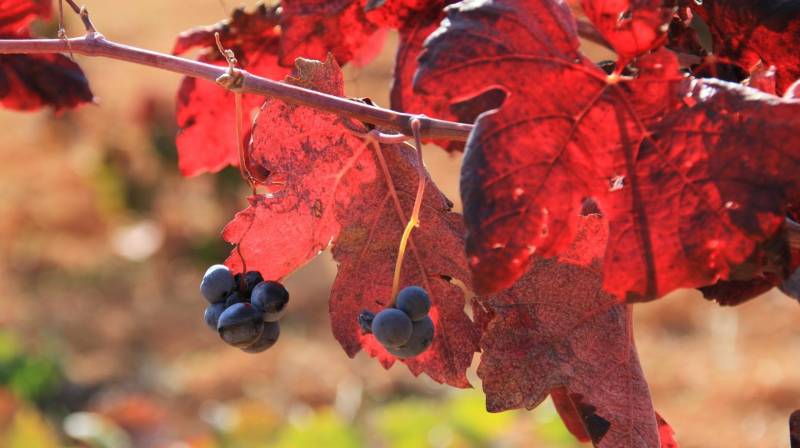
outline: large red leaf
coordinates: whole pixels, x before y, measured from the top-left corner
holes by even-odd
[[[481,301],[481,305],[490,308],[494,315],[481,339],[482,355],[478,373],[482,380],[489,411],[500,411],[519,407],[534,408],[551,393],[565,422],[577,437],[586,436],[598,447],[659,447],[658,424],[633,341],[631,305],[621,304],[612,296],[601,291],[600,257],[607,235],[606,224],[598,214],[582,217],[576,242],[558,259],[538,259],[518,283],[495,298]],[[582,267],[590,259],[592,264]]]
[[[736,63],[749,72],[760,61],[766,66],[775,66],[778,93],[783,93],[786,88],[800,77],[800,55],[796,50],[800,41],[800,3],[794,1],[734,0],[718,0],[702,2],[685,0],[686,4],[690,5],[707,24],[713,40],[714,51],[719,58]]]
[[[405,146],[389,146],[382,149],[397,196],[393,196],[373,150],[351,131],[366,132],[366,128],[329,113],[270,99],[265,105],[254,126],[250,158],[253,163],[285,181],[285,188],[273,196],[251,197],[251,206],[236,216],[223,232],[225,240],[240,245],[225,262],[235,271],[243,270],[240,252],[250,269],[258,270],[267,278],[280,278],[295,270],[333,242],[339,273],[331,293],[331,317],[334,334],[351,357],[363,347],[387,367],[395,361],[372,337],[361,335],[356,318],[364,308],[376,311],[389,303],[395,256],[405,223],[395,206],[400,205],[406,218],[410,213],[418,179],[413,153]],[[425,372],[436,380],[460,387],[468,386],[465,373],[477,348],[477,331],[464,313],[464,292],[443,278],[466,278],[468,272],[463,254],[461,217],[449,211],[451,205],[429,180],[421,215],[422,225],[412,234],[412,242],[403,269],[402,284],[418,284],[429,289],[433,304],[431,315],[436,325],[437,336],[431,350],[405,362],[414,374]],[[343,95],[342,75],[333,58],[326,63],[298,60],[298,71],[289,82],[336,95]]]
[[[213,82],[187,77],[182,82],[178,92],[176,118],[180,130],[176,138],[181,173],[187,177],[205,172],[215,172],[229,165],[238,165],[238,153],[235,132],[234,94]],[[250,13],[240,8],[234,11],[231,18],[213,26],[190,30],[179,35],[173,49],[173,54],[182,54],[194,48],[201,48],[204,52],[198,57],[201,61],[226,66],[226,62],[218,50],[215,42],[214,33],[219,32],[223,46],[234,51],[240,67],[256,75],[279,80],[288,73],[287,69],[278,66],[277,57],[279,37],[277,7],[267,7],[262,4]],[[243,112],[245,121],[250,123],[250,118],[264,101],[264,96],[245,94],[243,98]]]
[[[664,0],[582,0],[583,11],[603,36],[612,46],[623,62],[627,61],[663,44],[666,39],[668,26],[673,16],[672,8],[664,7]]]
[[[380,175],[363,140],[341,127],[342,119],[332,113],[322,113],[308,107],[296,106],[275,100],[268,100],[258,115],[253,128],[249,159],[264,172],[270,172],[273,177],[280,176],[286,187],[275,195],[260,195],[250,199],[251,206],[238,214],[224,230],[223,237],[231,243],[239,243],[241,253],[247,263],[247,268],[258,270],[267,278],[282,278],[304,264],[327,247],[340,230],[341,225],[336,216],[336,209],[347,207],[364,183],[374,182]],[[323,65],[300,59],[294,76],[287,78],[288,82],[335,95],[343,96],[343,79],[338,66],[332,59]],[[238,272],[242,268],[239,253],[235,251],[225,263]]]
[[[574,20],[563,4],[523,0],[472,2],[468,8],[449,7],[449,19],[429,42],[415,82],[424,93],[444,95],[452,101],[479,94],[489,86],[500,86],[510,95],[500,109],[482,114],[469,140],[462,170],[461,188],[468,234],[467,248],[476,289],[490,292],[511,286],[526,270],[534,256],[552,256],[567,248],[574,237],[581,204],[586,197],[593,197],[609,220],[610,234],[604,260],[604,289],[619,297],[635,300],[655,298],[677,288],[704,286],[728,277],[731,270],[752,256],[759,242],[769,238],[782,226],[788,192],[797,188],[800,147],[794,143],[800,134],[800,103],[769,96],[748,88],[713,80],[693,81],[681,75],[674,55],[663,50],[639,59],[635,78],[606,75],[579,53]],[[755,137],[761,142],[757,148],[750,144]]]
[[[0,103],[4,107],[17,110],[31,111],[47,106],[53,107],[57,112],[66,109],[73,108],[81,104],[92,101],[94,97],[89,87],[88,81],[79,66],[67,57],[55,54],[39,54],[37,55],[0,55]],[[48,18],[51,13],[51,0],[0,0],[0,38],[30,38],[28,27],[32,21],[38,18]]]

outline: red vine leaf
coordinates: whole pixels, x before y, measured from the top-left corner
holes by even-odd
[[[568,428],[580,438],[587,436],[598,447],[658,446],[658,428],[648,389],[633,342],[631,305],[621,304],[612,296],[601,291],[600,257],[607,235],[606,224],[598,214],[581,218],[576,243],[558,259],[538,259],[516,285],[494,298],[481,302],[495,313],[481,339],[482,358],[478,370],[487,398],[487,409],[495,412],[521,407],[533,409],[551,393]],[[590,259],[594,261],[588,266],[580,266]]]
[[[673,15],[672,8],[664,7],[664,0],[582,0],[581,4],[586,15],[594,24],[597,29],[612,46],[619,56],[622,64],[653,49],[662,45],[666,40],[668,27]]]
[[[392,278],[398,244],[411,211],[418,181],[417,165],[413,150],[405,145],[383,147],[382,151],[403,213],[399,213],[385,178],[364,186],[359,197],[345,210],[344,228],[334,244],[333,253],[339,264],[339,272],[332,289],[330,307],[334,335],[351,358],[362,348],[388,368],[396,361],[371,334],[363,334],[356,323],[359,314],[364,308],[376,313],[391,303]],[[463,227],[461,216],[450,211],[452,205],[428,178],[420,219],[422,225],[412,233],[412,242],[405,257],[400,286],[419,285],[429,291],[433,303],[430,315],[435,324],[436,334],[432,347],[421,355],[404,361],[411,372],[417,375],[424,372],[437,381],[460,387],[470,387],[465,374],[478,347],[478,331],[464,312],[464,293],[461,288],[449,282],[448,278],[467,279],[468,271],[463,253]]]
[[[706,2],[685,1],[707,23],[713,42],[714,51],[719,58],[739,65],[748,72],[760,62],[767,67],[772,66],[776,68],[777,93],[783,93],[787,87],[800,77],[800,56],[796,50],[800,31],[800,3],[789,1],[730,0],[704,1]]]
[[[250,155],[251,162],[286,180],[285,188],[273,197],[263,196],[252,198],[250,207],[236,216],[223,232],[223,238],[232,243],[238,243],[248,269],[258,270],[267,278],[281,278],[301,266],[333,242],[339,272],[331,293],[331,315],[334,334],[351,357],[363,347],[387,367],[395,361],[371,336],[363,336],[358,328],[357,316],[364,309],[375,310],[389,303],[395,256],[405,224],[398,211],[374,152],[354,132],[366,132],[366,128],[329,113],[270,99],[256,119]],[[433,304],[431,315],[436,325],[438,337],[427,353],[405,362],[414,374],[425,372],[438,381],[461,387],[468,386],[465,373],[477,348],[477,332],[463,311],[464,292],[441,277],[465,278],[468,272],[463,254],[461,217],[448,211],[451,205],[433,185],[428,184],[421,214],[422,226],[412,234],[412,244],[403,267],[402,284],[420,284],[430,291]],[[418,179],[413,154],[407,146],[392,146],[382,149],[399,202],[406,215],[410,214]],[[296,71],[288,82],[335,95],[343,95],[342,75],[334,59],[323,63],[298,59]],[[234,250],[226,262],[234,271],[243,270],[238,251]]]
[[[77,64],[65,56],[56,54],[12,55],[0,55],[0,103],[4,107],[11,109],[29,111],[51,106],[58,112],[64,109],[71,109],[88,102],[92,102],[94,98],[85,75]],[[51,11],[51,4],[49,0],[0,0],[0,38],[31,38],[28,28],[31,22],[38,18],[49,18]]]
[[[329,52],[333,54],[339,64],[355,61],[362,64],[367,62],[379,52],[383,43],[384,33],[376,33],[379,27],[368,20],[361,0],[283,0],[280,25],[283,35],[280,44],[280,63],[285,66],[290,66],[296,58],[325,59]]]
[[[176,138],[181,173],[187,177],[205,172],[215,172],[229,165],[238,165],[238,153],[235,130],[234,94],[213,82],[195,78],[185,77],[178,92],[176,118],[180,130]],[[227,67],[225,59],[218,51],[213,33],[219,32],[223,46],[234,51],[240,67],[254,74],[273,79],[280,79],[288,73],[287,69],[278,66],[277,57],[279,37],[277,7],[267,7],[262,4],[249,14],[241,8],[234,10],[231,18],[212,26],[190,30],[179,35],[173,49],[173,54],[182,54],[197,47],[203,50],[198,60]],[[247,123],[265,99],[262,95],[244,94],[242,99],[244,119]],[[244,135],[244,140],[249,141],[249,135]]]
[[[573,241],[583,199],[593,197],[609,220],[610,234],[604,258],[604,289],[618,297],[633,300],[653,299],[681,287],[700,287],[730,277],[731,270],[754,255],[759,243],[771,237],[782,227],[788,194],[797,189],[798,145],[791,144],[800,134],[800,103],[776,98],[750,89],[713,80],[692,80],[680,74],[675,56],[664,50],[638,59],[636,78],[608,76],[579,53],[574,21],[565,5],[521,0],[475,2],[462,10],[457,4],[448,8],[449,21],[432,37],[422,58],[415,86],[425,93],[445,95],[451,102],[479,94],[487,88],[487,78],[510,94],[500,109],[482,114],[467,144],[461,184],[468,233],[467,246],[476,290],[483,292],[507,288],[524,274],[534,255],[545,257],[558,254]],[[752,138],[759,138],[759,148],[752,148]],[[530,73],[537,75],[537,83],[530,83]]]
[[[234,245],[238,243],[248,269],[260,271],[267,278],[279,279],[297,269],[327,247],[342,227],[336,217],[336,210],[347,205],[365,182],[374,181],[379,174],[366,146],[359,137],[342,127],[342,120],[334,114],[320,112],[309,107],[298,106],[271,99],[266,102],[256,118],[253,128],[249,158],[252,163],[275,176],[280,176],[286,184],[285,188],[274,196],[260,195],[250,199],[251,206],[236,216],[223,231],[223,238]],[[287,82],[339,96],[343,95],[343,79],[338,66],[333,59],[324,64],[314,61],[299,59],[293,76],[287,77]],[[235,250],[226,262],[233,270],[242,271],[240,256]]]

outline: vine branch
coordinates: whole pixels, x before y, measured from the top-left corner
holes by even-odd
[[[35,54],[71,52],[87,56],[109,58],[152,67],[214,82],[227,73],[228,68],[121,44],[106,39],[100,34],[95,32],[90,30],[84,37],[65,39],[0,39],[0,54]],[[410,120],[418,115],[398,112],[319,92],[253,75],[244,70],[237,70],[243,76],[243,82],[235,90],[242,93],[250,93],[272,97],[291,103],[312,107],[399,132],[408,136],[414,136]],[[425,117],[420,117],[420,134],[427,138],[439,138],[465,142],[472,128],[471,124],[453,122]],[[91,22],[83,22],[88,31]],[[80,17],[88,19],[88,15],[82,13]]]

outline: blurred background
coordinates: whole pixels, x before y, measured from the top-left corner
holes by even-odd
[[[477,390],[454,390],[411,375],[402,364],[386,371],[363,354],[350,361],[330,334],[326,298],[336,270],[327,252],[285,281],[293,297],[278,345],[261,355],[247,355],[222,343],[203,323],[204,302],[197,288],[205,267],[223,260],[229,248],[218,235],[224,224],[245,204],[246,188],[235,170],[183,180],[176,168],[174,98],[180,78],[172,74],[115,61],[79,57],[100,103],[55,118],[51,112],[25,114],[0,111],[0,448],[116,447],[576,447],[548,400],[534,411],[487,414],[473,365],[471,378]],[[800,306],[776,290],[736,308],[721,308],[692,291],[677,293],[653,303],[635,306],[637,345],[657,410],[673,425],[682,447],[788,447],[788,414],[800,406]],[[87,2],[98,29],[113,40],[169,53],[175,36],[188,27],[220,21],[238,3],[216,0],[146,0],[134,2]],[[348,95],[367,96],[386,106],[396,39],[392,35],[382,55],[366,67],[346,69]],[[425,159],[441,188],[456,201],[459,158],[430,147]],[[80,33],[80,23],[71,15],[66,22],[72,34]],[[41,31],[54,37],[56,24],[39,24]]]

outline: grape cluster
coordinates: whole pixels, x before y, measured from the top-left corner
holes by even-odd
[[[225,265],[214,265],[207,270],[200,285],[200,292],[210,304],[205,311],[205,322],[212,330],[217,331],[225,342],[248,353],[258,353],[267,350],[277,341],[280,331],[278,321],[284,314],[289,298],[289,294],[282,284],[276,281],[264,281],[260,273],[253,271],[234,275]]]
[[[429,348],[433,340],[434,334],[434,324],[428,314],[430,310],[431,303],[429,295],[423,288],[416,286],[408,286],[400,291],[396,298],[394,307],[386,308],[375,314],[367,310],[362,311],[358,317],[359,326],[366,333],[372,333],[388,352],[401,359],[417,356]]]

